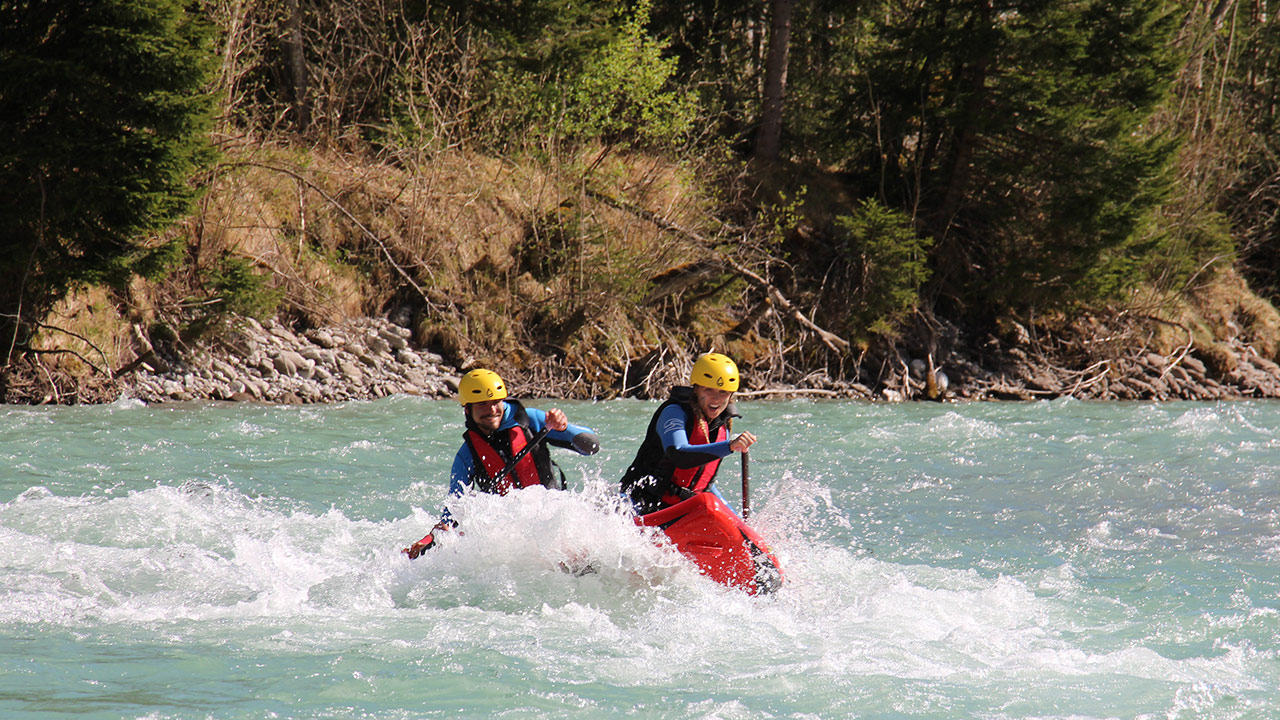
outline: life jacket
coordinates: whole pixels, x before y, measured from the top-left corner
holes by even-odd
[[[513,488],[520,489],[538,484],[551,489],[565,489],[564,475],[550,458],[550,454],[545,444],[540,444],[523,457],[511,471],[499,481],[494,481],[511,459],[527,446],[533,435],[529,428],[530,421],[527,412],[518,400],[505,399],[512,407],[515,426],[486,435],[468,416],[466,422],[467,429],[463,436],[465,444],[471,451],[473,459],[472,485],[481,492],[505,495]]]
[[[676,405],[684,412],[689,443],[697,445],[723,441],[728,438],[732,417],[739,417],[732,403],[716,418],[708,423],[697,421],[698,415],[694,408],[693,389],[684,385],[672,389],[670,396],[654,413],[637,455],[621,480],[621,491],[630,495],[639,512],[644,513],[677,503],[707,489],[712,483],[720,465],[721,458],[711,458],[706,463],[691,467],[679,468],[667,454],[657,428],[657,420],[667,408]]]

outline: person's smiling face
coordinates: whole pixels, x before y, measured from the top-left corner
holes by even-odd
[[[699,408],[706,419],[714,419],[725,410],[732,396],[732,392],[714,389],[701,385],[694,385],[694,391],[696,400]]]
[[[497,430],[501,424],[505,408],[504,400],[498,399],[467,404],[467,411],[475,424],[487,433],[491,433]]]

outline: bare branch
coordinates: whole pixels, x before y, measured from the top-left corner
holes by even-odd
[[[799,324],[815,333],[828,348],[838,353],[847,351],[849,347],[848,341],[816,325],[797,309],[783,293],[765,278],[729,257],[716,252],[716,262],[745,279],[754,286],[766,292],[774,304]],[[662,230],[680,235],[711,251],[714,242],[699,233],[676,224],[653,212],[625,201],[588,188],[587,195],[618,209],[648,220]]]
[[[48,329],[68,335],[83,342],[98,353],[102,358],[103,363],[106,369],[101,368],[74,350],[45,350],[33,348],[28,348],[29,352],[40,354],[70,354],[76,357],[96,372],[110,378],[115,378],[110,368],[110,364],[104,351],[86,337],[75,332],[39,321],[31,323],[42,329]]]
[[[287,175],[310,188],[347,218],[378,246],[388,263],[419,295],[427,305],[434,307],[426,292],[396,260],[383,240],[363,223],[340,202],[310,180],[302,175],[287,168],[251,161],[239,161],[225,165],[226,167],[235,167],[246,166],[257,167]]]

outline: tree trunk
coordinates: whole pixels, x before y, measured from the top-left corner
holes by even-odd
[[[766,61],[762,111],[753,149],[753,155],[761,159],[776,160],[779,156],[783,109],[789,53],[789,40],[794,0],[770,0],[771,20]]]
[[[288,0],[288,14],[284,41],[288,75],[292,89],[294,112],[294,121],[299,132],[305,132],[309,127],[311,122],[308,94],[308,76],[304,50],[303,29],[303,11],[300,0]]]
[[[990,48],[985,48],[979,52],[971,67],[958,69],[957,75],[965,97],[955,130],[954,144],[946,165],[943,169],[944,189],[936,217],[935,231],[940,236],[945,233],[959,209],[968,189],[971,176],[971,162],[978,136],[974,128],[983,109],[988,91],[986,85],[991,56]],[[979,5],[983,12],[978,21],[981,25],[979,30],[986,31],[992,21],[992,6],[989,1]]]

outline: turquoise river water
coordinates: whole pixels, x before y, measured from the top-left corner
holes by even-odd
[[[1280,718],[1280,402],[1093,404],[1075,401],[941,405],[745,400],[738,426],[761,437],[750,456],[752,523],[780,556],[787,582],[775,596],[755,598],[707,581],[670,549],[645,538],[614,505],[614,488],[656,403],[530,402],[598,430],[604,449],[590,459],[555,451],[570,480],[569,493],[528,490],[503,498],[476,495],[452,504],[466,531],[413,563],[398,551],[432,525],[445,495],[447,469],[460,441],[460,410],[451,402],[394,397],[375,402],[303,407],[238,405],[145,406],[132,400],[99,407],[0,409],[0,718],[601,718],[1259,719]],[[741,466],[733,461],[721,469],[720,484],[731,503],[741,499]],[[575,576],[559,568],[587,563],[597,572]]]

